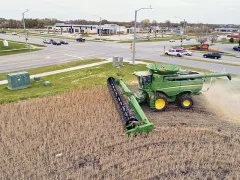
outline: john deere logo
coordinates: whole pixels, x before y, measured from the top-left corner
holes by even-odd
[[[160,70],[165,71],[166,71],[166,68],[163,66],[161,66]]]

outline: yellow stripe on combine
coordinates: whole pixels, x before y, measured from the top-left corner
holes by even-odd
[[[156,91],[161,90],[167,89],[178,88],[191,87],[198,86],[196,87],[201,86],[203,85],[201,84],[196,84],[198,85],[192,85],[180,86],[170,87],[166,88],[156,89],[158,90]]]

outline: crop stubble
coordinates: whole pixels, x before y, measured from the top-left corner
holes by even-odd
[[[106,87],[94,87],[92,88],[84,88],[55,96],[8,104],[0,106],[0,179],[7,179],[171,179],[208,179],[234,179],[240,179],[240,150],[239,125],[224,120],[224,117],[219,117],[203,105],[205,101],[204,97],[196,99],[194,110],[187,111],[179,110],[174,104],[164,113],[155,113],[150,111],[146,105],[143,108],[150,120],[156,125],[152,133],[127,136],[122,136],[122,123]]]

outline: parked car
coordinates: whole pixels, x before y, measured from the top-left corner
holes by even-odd
[[[182,57],[182,54],[179,50],[175,49],[170,49],[170,50],[165,52],[165,55],[175,56]]]
[[[6,34],[6,31],[0,31],[0,34]]]
[[[81,37],[80,37],[76,39],[76,41],[81,42],[85,42],[85,39]]]
[[[60,40],[60,43],[63,44],[67,44],[69,43],[65,40]]]
[[[194,54],[192,52],[187,50],[183,50],[182,53],[184,55],[188,56],[192,56]]]
[[[169,40],[169,42],[175,42],[175,40],[171,39],[173,40]]]
[[[186,41],[190,41],[192,39],[190,38],[186,38]]]
[[[49,39],[51,43],[55,40],[52,38]]]
[[[17,35],[17,33],[15,32],[13,32],[12,35]]]
[[[55,45],[61,45],[61,42],[57,40],[52,40],[52,44]]]
[[[49,39],[45,39],[44,41],[43,39],[43,43],[47,44],[51,44],[51,41]]]
[[[240,46],[235,46],[234,45],[233,50],[238,51],[240,51]]]
[[[220,59],[221,58],[221,54],[216,52],[211,53],[205,54],[202,56],[205,58]]]

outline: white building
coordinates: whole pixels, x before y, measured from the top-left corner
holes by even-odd
[[[106,24],[99,26],[101,25],[84,25],[70,24],[58,23],[53,26],[44,26],[49,30],[62,32],[77,33],[84,33],[95,34],[99,34],[100,30],[102,30],[102,34],[111,34],[113,35],[118,33],[119,29],[119,25],[115,24]]]

